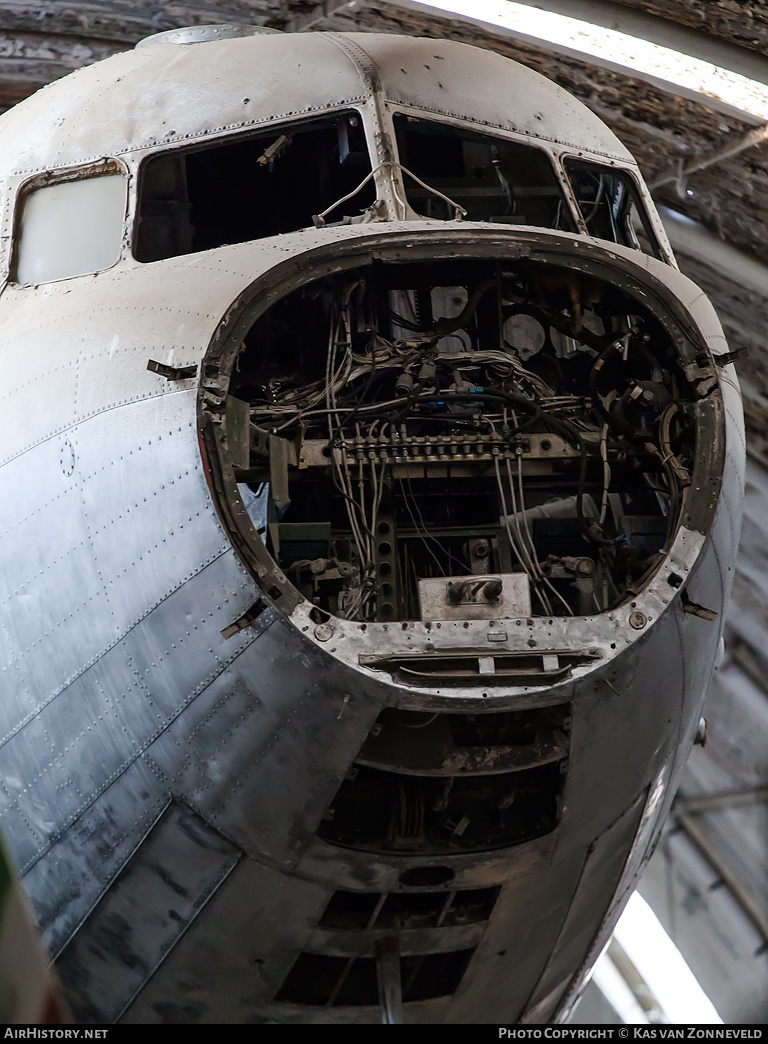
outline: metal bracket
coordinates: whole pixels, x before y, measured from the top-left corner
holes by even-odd
[[[222,637],[226,640],[232,637],[252,624],[262,612],[268,608],[267,603],[262,599],[258,599],[243,615],[231,624],[221,630]]]
[[[230,460],[235,471],[248,471],[250,464],[250,420],[248,403],[233,396],[228,396],[226,401],[225,424],[225,430]]]
[[[708,622],[713,622],[719,614],[715,611],[707,608],[691,600],[686,591],[681,591],[681,601],[684,612],[688,613]]]
[[[714,361],[717,366],[722,367],[733,363],[740,358],[747,358],[750,354],[750,348],[747,346],[742,346],[729,352],[718,355],[714,355]]]
[[[390,503],[392,486],[391,476],[381,477],[384,493],[377,519],[374,548],[374,559],[376,574],[377,593],[376,602],[376,620],[385,622],[396,619],[399,596],[398,586],[399,582],[396,548],[396,519]]]
[[[167,365],[150,359],[147,364],[147,370],[154,372],[170,381],[175,381],[196,377],[198,369],[197,364],[183,367],[176,367]]]
[[[293,449],[292,444],[270,433],[268,442],[269,452],[270,480],[270,493],[273,500],[280,504],[287,504],[290,500],[288,469],[290,461],[289,451]]]

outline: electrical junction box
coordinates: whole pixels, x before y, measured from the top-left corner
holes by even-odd
[[[418,580],[418,587],[421,618],[424,622],[464,620],[486,620],[530,617],[531,610],[530,580],[526,573],[515,573],[433,578]]]

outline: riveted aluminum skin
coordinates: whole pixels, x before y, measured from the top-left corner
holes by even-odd
[[[164,43],[116,56],[48,87],[0,119],[0,188],[2,203],[0,522],[4,551],[0,565],[0,797],[1,823],[78,1021],[379,1023],[378,1006],[303,1007],[274,1000],[298,954],[375,957],[378,935],[323,928],[317,922],[334,891],[397,892],[403,869],[447,865],[453,889],[501,888],[488,922],[399,931],[400,954],[475,952],[455,994],[406,1004],[404,1021],[421,1023],[542,1022],[565,1017],[649,856],[695,733],[717,653],[732,579],[743,495],[744,438],[740,396],[733,366],[712,368],[718,387],[708,406],[714,448],[702,466],[698,513],[681,526],[664,567],[630,604],[591,617],[368,626],[334,618],[331,635],[316,632],[310,609],[277,568],[260,559],[209,402],[226,387],[229,345],[241,322],[322,272],[346,270],[369,259],[527,257],[609,275],[680,332],[680,353],[726,353],[718,320],[702,292],[676,269],[648,195],[641,185],[666,262],[577,233],[424,220],[402,209],[403,186],[396,166],[377,168],[376,185],[387,220],[341,227],[317,228],[147,264],[137,263],[130,251],[139,161],[153,152],[309,114],[351,108],[360,111],[375,164],[393,161],[392,110],[432,114],[533,139],[553,155],[594,156],[639,174],[633,160],[602,122],[558,87],[505,59],[457,44],[372,35],[262,35],[188,45]],[[433,858],[353,852],[320,840],[318,825],[383,708],[471,711],[570,704],[574,713],[562,817],[553,833],[508,849]],[[14,213],[28,179],[103,161],[107,156],[124,164],[130,180],[121,259],[107,271],[31,286],[12,281]],[[592,650],[595,658],[550,687],[408,687],[360,660],[381,655],[488,647],[491,630],[495,650]],[[227,640],[221,634],[260,599],[267,608]],[[173,382],[146,368],[149,360],[197,373]],[[714,623],[683,611],[682,595],[719,613]],[[647,626],[632,627],[630,613],[643,613]]]

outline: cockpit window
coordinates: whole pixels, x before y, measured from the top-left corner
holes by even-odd
[[[355,189],[372,169],[359,113],[346,113],[289,124],[244,138],[198,148],[161,153],[146,160],[141,170],[134,251],[137,260],[147,262],[267,237],[312,226],[312,218]],[[327,223],[358,215],[374,201],[375,191],[372,179],[340,208],[329,213]]]
[[[595,237],[640,250],[657,258],[662,256],[658,242],[631,176],[627,173],[595,164],[566,159],[565,168],[589,234]]]
[[[22,197],[16,229],[15,281],[25,284],[38,284],[74,276],[98,272],[114,265],[120,256],[126,214],[127,180],[124,174],[112,172],[63,180],[31,189]]]
[[[575,231],[575,227],[552,164],[545,152],[540,149],[490,134],[477,132],[430,120],[398,114],[394,118],[400,161],[404,168],[403,177],[408,203],[417,213],[427,218],[448,219],[455,217],[455,209],[425,186],[435,189],[466,210],[466,220],[499,222]],[[408,171],[425,183],[419,184]]]

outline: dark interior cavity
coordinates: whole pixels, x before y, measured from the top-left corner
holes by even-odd
[[[148,159],[141,168],[134,253],[139,261],[148,262],[236,243],[256,240],[313,226],[313,215],[319,214],[356,188],[372,169],[359,114],[348,112],[287,125],[260,133],[199,148],[168,151]],[[371,180],[340,209],[328,215],[328,222],[358,215],[373,203],[375,191]]]
[[[359,850],[383,852],[445,855],[513,846],[550,833],[558,824],[569,750],[570,710],[568,704],[522,711],[470,715],[414,712],[388,708],[381,713],[320,824],[318,835],[330,843]]]
[[[303,953],[297,959],[276,997],[277,1001],[304,1005],[329,1007],[348,1006],[379,1006],[379,998],[376,959],[372,957],[349,958]],[[458,987],[475,950],[467,950],[400,957],[400,975],[403,1002],[414,1002],[452,995]]]
[[[658,242],[632,177],[626,172],[582,161],[566,160],[564,166],[589,235],[636,249],[660,259],[662,255]]]
[[[552,163],[546,153],[538,148],[493,135],[435,121],[398,114],[394,119],[400,161],[404,167],[403,178],[408,201],[417,213],[428,218],[453,219],[456,209],[429,189],[436,189],[466,211],[466,220],[489,221],[575,231],[575,227]],[[411,174],[425,183],[421,185]]]

